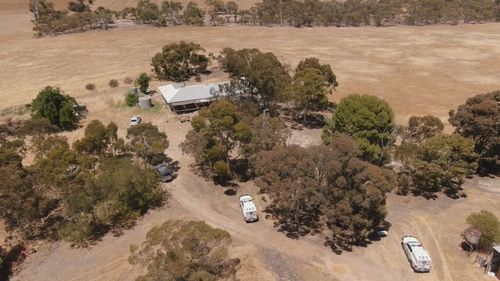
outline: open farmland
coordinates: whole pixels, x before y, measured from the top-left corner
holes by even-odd
[[[243,260],[237,277],[241,280],[315,280],[454,281],[489,280],[458,247],[467,215],[487,207],[500,217],[498,179],[474,178],[464,185],[468,197],[454,200],[441,196],[436,200],[388,195],[388,220],[392,225],[389,236],[368,246],[338,255],[323,245],[324,239],[318,235],[293,240],[276,231],[270,220],[263,219],[257,224],[243,224],[235,196],[225,196],[221,188],[195,174],[189,167],[194,161],[180,151],[179,145],[190,128],[189,123],[182,123],[161,105],[148,112],[119,106],[127,87],[122,81],[150,68],[150,57],[164,45],[181,40],[197,42],[209,52],[216,54],[224,47],[241,48],[256,48],[274,53],[292,68],[303,58],[313,56],[333,66],[340,85],[332,97],[333,102],[351,93],[372,94],[387,100],[394,110],[398,122],[403,123],[412,115],[432,114],[446,120],[449,111],[464,103],[466,99],[479,93],[500,89],[500,24],[444,26],[372,28],[334,28],[248,27],[242,26],[155,28],[147,26],[121,26],[109,31],[79,33],[36,39],[32,37],[30,19],[21,0],[0,0],[0,111],[5,111],[30,102],[44,85],[58,85],[68,94],[87,105],[90,112],[83,125],[94,119],[117,122],[119,136],[124,136],[131,115],[140,114],[143,119],[156,125],[167,134],[170,144],[166,154],[180,162],[181,169],[177,181],[163,185],[172,196],[167,206],[151,211],[132,228],[119,237],[108,235],[90,249],[72,249],[66,241],[45,245],[27,259],[21,272],[12,280],[134,280],[142,271],[128,263],[129,245],[143,242],[148,229],[169,219],[196,219],[229,231],[235,242],[230,254]],[[401,236],[413,233],[421,238],[433,259],[434,267],[430,274],[414,274],[409,265],[399,244]],[[293,143],[307,145],[319,140],[320,130],[293,131]],[[96,0],[97,5],[118,9],[136,2],[131,0]],[[252,183],[243,183],[237,194],[249,193],[255,196],[259,207],[266,205]],[[83,136],[83,130],[62,133],[72,142]],[[119,79],[121,87],[109,89],[109,79]],[[207,80],[221,79],[223,74],[216,70]],[[97,91],[84,90],[87,83],[96,83]],[[163,100],[155,96],[155,104],[160,105]],[[241,7],[253,2],[240,0]],[[151,86],[157,87],[162,82],[154,81]],[[64,1],[56,1],[60,8]]]
[[[200,43],[207,51],[216,54],[224,47],[241,48],[257,48],[275,53],[283,61],[293,67],[304,57],[315,56],[332,65],[340,83],[340,88],[333,94],[334,101],[350,93],[359,93],[375,95],[386,99],[394,109],[398,121],[402,122],[412,115],[433,114],[445,120],[449,110],[464,102],[467,97],[500,88],[500,24],[445,26],[372,28],[323,28],[301,29],[286,27],[273,28],[236,26],[194,28],[190,27],[166,28],[155,28],[144,26],[121,27],[111,31],[83,33],[37,39],[32,38],[28,14],[10,14],[0,16],[0,57],[3,66],[0,75],[0,107],[4,108],[29,102],[41,87],[49,84],[60,86],[69,94],[78,98],[89,94],[83,87],[88,83],[94,83],[102,89],[110,79],[120,79],[150,69],[150,59],[164,44],[184,40]]]

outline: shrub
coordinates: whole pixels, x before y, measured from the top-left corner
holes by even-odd
[[[473,213],[466,219],[467,223],[481,231],[482,234],[479,243],[479,248],[486,249],[494,245],[495,243],[500,241],[500,222],[496,216],[492,213],[486,210],[482,210],[478,213]]]
[[[137,105],[139,100],[138,101],[138,96],[136,94],[128,93],[125,99],[126,104],[131,107]]]
[[[109,82],[109,86],[112,88],[115,88],[119,86],[119,82],[115,79],[111,79]]]
[[[135,84],[140,87],[139,88],[142,93],[147,94],[148,89],[149,87],[149,83],[151,79],[146,73],[141,73],[137,79],[136,78]]]
[[[86,90],[92,91],[96,89],[96,85],[92,83],[88,83],[85,87]]]

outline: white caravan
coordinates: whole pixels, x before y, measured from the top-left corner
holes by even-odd
[[[241,195],[239,201],[240,201],[240,205],[243,215],[245,222],[251,222],[258,221],[258,216],[256,207],[253,201],[253,198],[249,195]]]
[[[404,236],[401,243],[405,253],[414,271],[419,272],[429,272],[431,269],[431,259],[427,251],[423,247],[417,238],[410,236]]]

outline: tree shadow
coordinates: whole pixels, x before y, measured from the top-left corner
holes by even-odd
[[[309,129],[319,129],[324,127],[326,123],[325,118],[323,115],[316,113],[308,113],[310,114],[299,116],[297,116],[293,121]]]
[[[302,236],[310,234],[313,235],[321,232],[321,224],[320,222],[321,212],[318,208],[312,209],[305,211],[300,212],[297,219],[293,216],[289,215],[289,210],[285,210],[282,208],[274,204],[270,204],[264,211],[266,214],[265,218],[271,218],[275,219],[274,226],[278,228],[278,231],[284,233],[288,237],[293,239],[297,239]]]
[[[0,281],[8,281],[16,269],[24,260],[27,256],[26,249],[23,244],[18,244],[14,246],[8,251],[6,251],[0,247],[0,253],[2,257],[0,265]]]
[[[250,164],[248,160],[246,159],[235,159],[231,161],[230,165],[231,163],[232,170],[236,178],[241,182],[246,182],[253,178],[255,176],[254,175],[250,168]]]

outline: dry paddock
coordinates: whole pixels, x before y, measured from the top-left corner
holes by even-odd
[[[198,42],[209,52],[218,53],[222,47],[255,48],[273,52],[292,68],[304,57],[315,56],[333,66],[341,85],[331,98],[336,101],[350,93],[374,94],[387,100],[394,109],[398,122],[405,122],[410,115],[434,114],[445,120],[449,109],[455,108],[469,97],[479,93],[500,89],[500,24],[416,27],[364,28],[317,28],[309,29],[230,26],[224,27],[204,27],[154,28],[142,26],[121,27],[107,32],[99,31],[36,39],[32,38],[28,14],[19,10],[18,0],[0,0],[0,111],[29,102],[44,85],[57,85],[89,107],[89,115],[85,122],[95,119],[118,123],[120,136],[124,135],[131,115],[140,113],[145,121],[151,121],[167,133],[171,144],[166,154],[182,163],[179,178],[165,186],[171,196],[168,206],[151,212],[120,237],[109,235],[89,249],[72,249],[64,242],[44,246],[28,258],[23,270],[13,280],[132,280],[142,271],[128,264],[129,245],[141,243],[150,228],[168,219],[198,219],[228,230],[236,243],[230,252],[243,260],[239,275],[241,280],[316,280],[397,281],[401,280],[440,281],[488,280],[458,248],[467,214],[487,208],[500,217],[498,179],[476,179],[466,184],[467,198],[456,200],[445,198],[430,201],[420,198],[388,196],[388,219],[392,224],[389,236],[364,248],[355,248],[353,252],[336,255],[323,245],[321,237],[308,237],[292,240],[277,232],[270,221],[263,219],[257,224],[248,225],[242,222],[235,197],[225,196],[220,188],[193,174],[188,165],[193,161],[181,153],[179,146],[190,126],[165,112],[159,99],[155,98],[157,106],[149,112],[121,107],[125,85],[113,90],[107,86],[109,79],[123,79],[149,69],[150,57],[165,44],[182,40]],[[411,271],[399,244],[401,236],[407,234],[417,235],[429,250],[434,262],[434,268],[431,274],[416,274]],[[293,142],[305,145],[319,140],[319,131],[294,131]],[[249,183],[240,186],[239,192],[255,194],[256,188]],[[82,129],[65,134],[71,142],[83,135]],[[84,89],[86,83],[95,83],[98,90],[90,92]],[[204,79],[220,79],[223,74],[217,73]],[[116,5],[116,0],[96,0]]]

